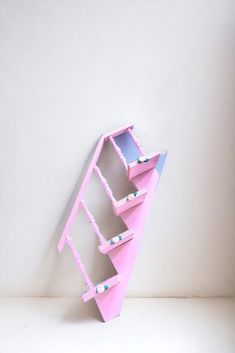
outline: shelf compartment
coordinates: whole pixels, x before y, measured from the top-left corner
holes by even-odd
[[[134,233],[132,230],[128,230],[114,237],[108,241],[104,244],[98,246],[99,251],[104,254],[106,254],[112,250],[116,248],[130,240],[134,237]]]
[[[147,190],[146,189],[143,189],[139,190],[130,194],[124,198],[114,203],[113,204],[113,210],[116,216],[118,216],[122,213],[135,206],[143,202],[146,196],[147,192]]]
[[[130,180],[139,175],[151,169],[155,168],[160,155],[160,153],[158,152],[154,152],[154,153],[146,155],[147,156],[141,156],[134,161],[128,164],[128,169],[127,171],[128,175],[128,179]]]
[[[82,300],[85,302],[89,301],[89,300],[94,298],[99,295],[101,295],[105,293],[112,287],[119,283],[121,279],[121,276],[118,274],[114,276],[109,278],[101,283],[90,289],[82,295]]]

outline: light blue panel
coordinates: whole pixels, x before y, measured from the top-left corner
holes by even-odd
[[[166,159],[167,153],[161,153],[156,165],[156,170],[157,170],[159,175],[160,175],[164,166],[165,161]]]
[[[118,145],[126,159],[128,164],[139,158],[140,154],[140,153],[128,132],[126,132],[118,136],[114,137],[114,139],[117,145]]]

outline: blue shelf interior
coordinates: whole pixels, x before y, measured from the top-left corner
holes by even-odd
[[[140,157],[140,153],[133,140],[128,132],[124,132],[124,133],[115,137],[114,138],[114,139],[116,143],[119,147],[121,149],[122,153],[126,159],[127,163],[128,164],[134,161]],[[159,175],[160,175],[164,166],[165,161],[167,154],[166,152],[162,153],[161,153],[156,164],[156,169]]]
[[[126,160],[128,164],[140,157],[140,153],[128,132],[126,132],[114,138],[114,139],[116,143],[119,147],[121,149],[122,153],[126,159]]]

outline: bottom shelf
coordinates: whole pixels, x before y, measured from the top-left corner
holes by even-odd
[[[110,240],[108,241],[104,244],[98,246],[99,251],[104,254],[106,254],[112,250],[116,248],[130,240],[134,237],[134,233],[132,230],[128,230],[114,237]]]
[[[95,297],[104,293],[110,289],[108,288],[110,288],[119,283],[121,279],[121,276],[118,274],[114,276],[109,278],[101,283],[100,283],[93,288],[90,289],[82,295],[82,299],[85,303],[86,302]]]

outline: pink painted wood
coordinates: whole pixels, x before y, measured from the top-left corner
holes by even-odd
[[[89,210],[84,200],[81,200],[80,202],[82,210],[83,209],[86,216],[94,231],[97,236],[98,240],[99,240],[100,244],[105,244],[106,242],[106,241],[99,229],[98,225],[97,225],[93,216]]]
[[[129,229],[121,234],[119,236],[121,236],[121,239],[116,242],[112,242],[112,238],[110,241],[106,241],[106,243],[98,246],[99,251],[104,254],[106,254],[117,247],[120,246],[126,242],[130,240],[134,237],[134,233],[133,231]],[[119,237],[117,236],[115,238]]]
[[[154,152],[156,153],[149,154],[145,156],[148,160],[147,162],[138,163],[138,161],[134,161],[128,165],[128,179],[130,180],[137,176],[138,175],[143,173],[150,169],[155,168],[156,165],[160,154],[159,152]]]
[[[128,128],[127,130],[136,146],[142,156],[146,155],[145,154],[144,150],[142,146],[138,140],[133,133],[131,129],[132,128]]]
[[[113,138],[120,135],[125,132],[129,130],[127,129],[133,129],[134,126],[131,122],[130,124],[127,124],[118,129],[113,130],[110,132],[104,135],[103,134],[104,140],[104,141],[108,141],[109,137],[112,136]]]
[[[124,165],[124,166],[127,171],[127,163],[125,158],[122,153],[121,149],[119,148],[114,140],[115,139],[111,136],[110,135],[109,139],[114,148],[114,149],[123,165]]]
[[[83,301],[86,302],[93,298],[98,297],[102,300],[103,296],[108,293],[109,293],[111,287],[112,287],[118,284],[121,280],[121,276],[120,275],[116,275],[112,277],[111,277],[108,279],[97,285],[96,287],[92,288],[83,294],[82,297]],[[97,292],[97,288],[100,286],[105,286],[109,287],[101,293],[99,293]]]
[[[116,201],[114,197],[111,189],[108,184],[106,179],[105,178],[102,174],[98,166],[94,166],[94,170],[99,178],[101,182],[102,186],[103,186],[106,193],[111,200],[114,205],[116,202]]]
[[[131,131],[134,125],[130,124],[108,134],[101,136],[86,174],[67,221],[58,246],[59,253],[63,250],[65,243],[68,245],[89,289],[82,297],[84,301],[94,298],[102,316],[105,321],[109,320],[120,314],[121,307],[136,255],[137,250],[139,246],[143,228],[152,200],[154,192],[159,180],[159,175],[156,168],[152,168],[144,172],[133,177],[132,182],[138,191],[138,197],[137,195],[129,200],[127,198],[117,201],[113,197],[112,192],[96,164],[103,146],[104,142],[110,140],[110,136],[115,137],[126,132],[130,133],[135,144],[142,155],[144,155],[144,151]],[[75,217],[79,208],[85,205],[82,200],[90,180],[93,171],[96,172],[113,203],[114,212],[120,215],[127,227],[127,233],[125,239],[132,240],[120,243],[116,246],[117,243],[110,245],[107,250],[106,246],[107,242],[100,245],[100,251],[107,254],[112,262],[118,274],[110,278],[96,286],[93,285],[69,236]],[[93,217],[85,210],[88,220]],[[162,164],[159,169],[161,172]],[[111,138],[115,144],[117,143]],[[92,224],[95,224],[92,219]]]
[[[94,167],[96,164],[100,155],[100,153],[103,147],[104,143],[109,137],[111,135],[114,137],[119,135],[131,128],[133,128],[133,124],[128,124],[107,134],[101,136],[99,140],[93,156],[89,165],[83,181],[80,189],[73,205],[73,206],[66,223],[61,237],[57,247],[59,252],[62,252],[65,244],[66,238],[69,234],[70,234],[73,223],[77,213],[80,206],[80,201],[85,193],[91,177],[93,172]]]
[[[137,251],[139,247],[143,229],[152,201],[155,189],[159,180],[159,176],[155,168],[143,174],[138,176],[132,180],[136,187],[141,188],[146,188],[147,194],[144,201],[138,205],[121,214],[121,217],[129,229],[132,229],[135,235],[132,240],[128,242],[108,253],[108,255],[116,270],[122,277],[120,283],[113,288],[112,291],[103,294],[102,298],[98,296],[94,298],[105,322],[112,319],[120,314],[121,309],[125,293],[135,260]]]
[[[117,203],[113,205],[114,214],[117,216],[118,216],[122,213],[144,201],[145,197],[146,197],[147,191],[146,189],[142,189],[134,193],[130,194],[126,197],[116,202]]]
[[[79,267],[80,271],[84,278],[86,284],[88,288],[88,289],[92,290],[94,287],[94,286],[91,280],[86,271],[84,264],[83,264],[79,255],[76,250],[75,246],[74,246],[70,237],[67,237],[66,240],[66,242],[71,251],[71,252],[78,267]]]
[[[90,180],[93,170],[95,164],[96,164],[103,146],[104,142],[104,137],[103,139],[102,135],[97,145],[96,149],[89,166],[82,184],[79,192],[76,198],[71,211],[68,218],[64,229],[58,245],[57,247],[59,252],[62,252],[63,249],[65,244],[66,238],[70,234],[72,226],[80,206],[80,201],[82,198],[86,190]]]

